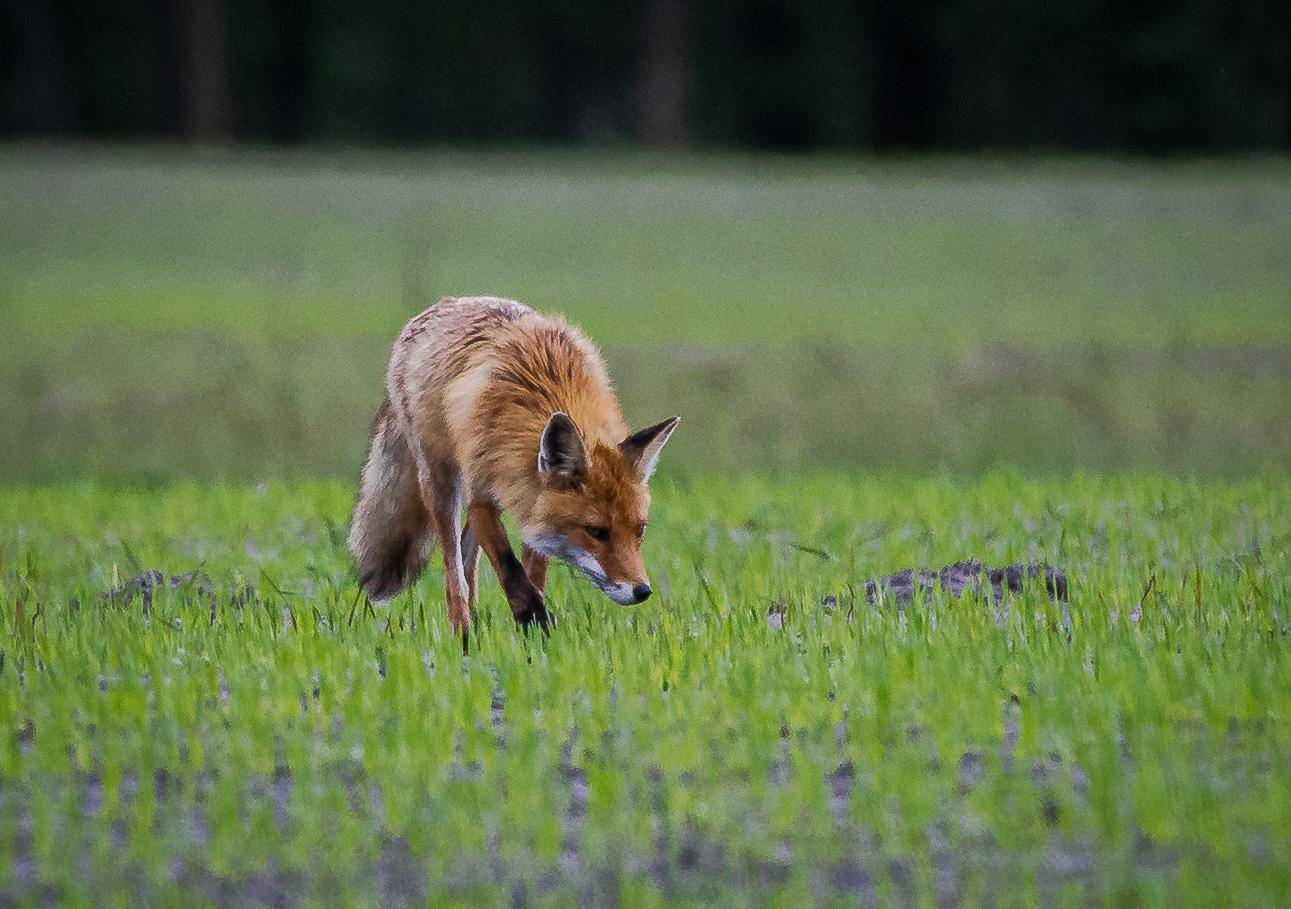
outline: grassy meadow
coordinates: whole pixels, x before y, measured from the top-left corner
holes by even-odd
[[[1291,894],[1291,273],[1291,167],[1279,160],[1151,164],[1097,161],[674,159],[626,155],[307,154],[0,148],[0,769],[0,906],[117,906],[1287,906]],[[617,607],[565,569],[552,570],[548,598],[559,623],[549,638],[518,632],[487,569],[470,656],[448,630],[439,570],[377,609],[359,596],[343,539],[389,344],[405,319],[444,293],[496,292],[566,314],[602,344],[631,425],[683,415],[656,476],[646,558],[656,595],[640,607]],[[1068,576],[1067,602],[1030,586],[997,602],[934,590],[906,605],[865,595],[865,582],[896,571],[972,558],[990,566],[1048,562]]]
[[[255,490],[179,484],[154,493],[77,487],[10,491],[0,511],[7,538],[1,592],[0,850],[9,876],[0,893],[35,904],[280,906],[461,904],[468,905],[1282,906],[1291,890],[1291,662],[1287,657],[1291,483],[1201,484],[1148,476],[1026,480],[1006,470],[967,484],[928,480],[716,480],[659,488],[647,553],[658,595],[638,608],[614,607],[582,581],[556,570],[548,593],[560,623],[548,641],[518,633],[488,572],[473,653],[465,659],[444,618],[442,578],[435,571],[388,607],[369,612],[359,600],[339,534],[352,491],[342,483],[269,484]],[[864,600],[863,578],[888,566],[943,563],[969,554],[995,565],[1020,557],[1047,560],[1069,573],[1069,606],[1031,589],[1000,604],[935,596],[906,608]],[[198,575],[144,597],[109,593],[152,566]]]
[[[687,428],[670,444],[668,468],[688,474],[855,469],[972,477],[1000,462],[1042,472],[1135,468],[1238,479],[1269,467],[1291,470],[1291,342],[1291,168],[1285,161],[1161,165],[1096,162],[677,160],[627,156],[299,155],[0,150],[0,482],[93,477],[152,484],[174,477],[253,482],[265,476],[354,478],[392,338],[406,319],[446,293],[497,293],[565,314],[603,346],[632,426],[684,412]]]

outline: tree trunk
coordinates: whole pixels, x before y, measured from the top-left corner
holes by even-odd
[[[641,54],[636,97],[636,122],[638,137],[648,146],[659,148],[680,148],[690,143],[689,106],[694,76],[694,0],[645,0],[641,32]]]
[[[0,130],[44,136],[69,136],[77,131],[77,118],[65,53],[65,46],[54,8],[44,0],[10,0],[0,5],[0,23],[12,29],[9,44],[13,51],[16,89],[11,124],[0,123]]]
[[[217,141],[228,137],[230,100],[228,77],[225,56],[225,42],[227,30],[227,11],[223,0],[180,0],[181,8],[180,25],[184,59],[185,96],[184,109],[184,131],[187,138],[199,141]]]

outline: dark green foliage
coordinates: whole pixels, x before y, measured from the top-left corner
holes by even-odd
[[[67,134],[106,138],[196,135],[195,112],[210,110],[219,136],[259,142],[494,143],[652,141],[640,125],[659,91],[648,76],[652,62],[662,61],[664,83],[680,84],[682,138],[704,146],[788,149],[1046,149],[1150,152],[1285,150],[1291,142],[1291,68],[1285,50],[1291,15],[1281,0],[1149,3],[940,0],[908,3],[891,0],[669,0],[597,3],[590,0],[454,0],[450,2],[298,0],[106,5],[75,0],[46,4],[12,0],[5,23],[8,65],[0,73],[0,135]]]

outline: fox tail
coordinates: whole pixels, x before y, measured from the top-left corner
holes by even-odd
[[[419,576],[427,561],[431,542],[430,517],[423,503],[419,487],[417,466],[413,452],[398,426],[391,403],[387,398],[380,407],[373,424],[373,438],[370,452],[362,472],[360,491],[352,517],[348,545],[357,567],[359,584],[374,601],[390,600]]]

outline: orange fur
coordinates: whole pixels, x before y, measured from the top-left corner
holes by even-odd
[[[490,297],[444,298],[408,322],[394,344],[387,374],[387,399],[378,412],[349,538],[362,586],[374,599],[390,599],[422,572],[432,540],[440,543],[445,567],[447,609],[454,628],[465,633],[476,598],[476,562],[482,549],[500,580],[517,621],[548,623],[543,591],[549,557],[568,559],[618,603],[639,602],[651,593],[639,548],[649,505],[648,479],[661,448],[679,421],[675,417],[630,437],[599,352],[587,338],[559,317],[544,316],[514,301]],[[522,529],[523,563],[515,557],[500,519],[501,512],[511,513]]]

